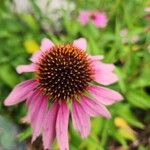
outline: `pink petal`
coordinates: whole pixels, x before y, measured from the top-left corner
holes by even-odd
[[[95,12],[94,15],[93,19],[94,17],[93,22],[94,23],[96,27],[101,27],[102,28],[106,26],[107,24],[107,20],[108,22],[106,14],[102,12]]]
[[[150,12],[150,7],[147,7],[143,10],[146,12]]]
[[[105,85],[109,85],[115,83],[117,80],[118,82],[118,76],[116,74],[109,72],[111,73],[107,72],[109,73],[105,72],[96,72],[93,77],[94,80],[99,83]]]
[[[90,12],[88,11],[81,11],[79,16],[79,20],[82,25],[83,25],[87,24],[89,20]]]
[[[60,107],[58,113],[56,124],[56,134],[60,149],[61,150],[69,150],[68,139],[68,125],[69,115],[69,111],[65,102],[62,102],[60,105]]]
[[[80,133],[82,138],[86,138],[88,135],[90,131],[90,118],[86,112],[84,110],[81,105],[82,104],[79,104],[75,99],[72,104],[72,117],[73,127]]]
[[[58,102],[54,102],[54,103],[51,108],[48,112],[46,116],[45,115],[45,119],[43,129],[43,141],[44,149],[49,149],[51,144],[52,144],[55,137],[56,131],[55,126],[56,128],[56,120],[59,107],[59,106]]]
[[[78,38],[80,39],[74,40],[73,44],[76,48],[77,47],[82,50],[85,50],[87,45],[86,39],[82,38]]]
[[[17,66],[16,71],[17,69],[17,73],[22,74],[20,73],[29,72],[35,72],[36,70],[36,65],[32,63],[33,64],[25,65],[21,65]]]
[[[97,73],[97,71],[102,72],[112,72],[115,68],[114,64],[107,64],[97,61],[93,61],[92,63],[93,67],[96,71]]]
[[[39,108],[40,109],[37,109],[36,113],[33,118],[31,123],[32,125],[33,134],[32,138],[32,142],[40,135],[42,127],[43,127],[43,122],[46,115],[47,107],[47,100],[48,100],[44,95],[43,98],[41,100],[42,102]]]
[[[114,70],[115,66],[112,64],[105,64],[98,61],[93,61],[92,64],[93,70],[94,68],[95,74],[93,75],[93,79],[97,82],[104,85],[108,85],[113,83],[117,81],[118,81],[118,76],[112,72]]]
[[[38,50],[40,51],[35,52],[30,59],[32,62],[37,63],[41,57],[42,55],[42,51]]]
[[[22,82],[17,85],[16,86],[8,96],[5,100],[4,103],[7,107],[8,106],[16,104],[20,102],[21,102],[26,99],[29,93],[36,88],[37,83],[36,80],[27,80],[23,82]]]
[[[30,93],[27,98],[26,103],[27,106],[30,113],[30,110],[33,111],[33,109],[36,103],[38,103],[38,99],[40,95],[41,95],[39,91],[36,90],[31,92]]]
[[[50,50],[50,48],[54,46],[54,45],[52,41],[46,38],[45,37],[42,41],[40,49],[44,52],[48,50]]]
[[[32,124],[34,120],[35,119],[37,118],[37,114],[39,110],[42,103],[42,98],[44,97],[40,94],[42,93],[37,92],[33,92],[32,95],[29,96],[26,102],[26,103],[28,107],[28,111],[27,118]]]
[[[89,114],[89,115],[94,117],[95,116],[99,116],[97,115],[103,116],[107,118],[111,118],[109,117],[111,116],[109,112],[106,108],[106,107],[99,103],[98,103],[92,99],[88,97],[84,96],[81,96],[80,99],[80,103],[84,109],[87,114]]]
[[[40,58],[41,58],[42,54],[48,50],[51,50],[49,49],[55,45],[49,40],[50,39],[44,38],[41,43],[41,48],[40,46],[41,51],[38,51],[34,53],[30,59],[32,62],[37,63]]]
[[[123,99],[122,95],[115,91],[110,89],[98,86],[90,86],[89,89],[88,89],[91,94],[95,99],[96,100],[98,100],[96,101],[105,105],[110,105],[114,103]]]

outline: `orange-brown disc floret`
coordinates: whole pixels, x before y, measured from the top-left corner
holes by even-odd
[[[86,54],[84,51],[70,44],[66,45],[56,46],[53,47],[48,51],[44,53],[40,60],[38,64],[37,78],[39,83],[38,87],[41,91],[42,89],[43,94],[50,96],[52,99],[65,100],[69,98],[74,98],[79,95],[85,91],[89,83],[92,79],[91,77],[93,72],[92,70],[91,63]]]

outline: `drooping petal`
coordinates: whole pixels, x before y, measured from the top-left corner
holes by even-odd
[[[106,14],[103,12],[96,12],[92,15],[94,15],[93,19],[93,23],[94,23],[96,27],[104,28],[107,24],[108,20]]]
[[[95,99],[95,101],[96,99],[98,103],[99,102],[105,105],[110,105],[114,103],[123,99],[122,95],[119,93],[113,90],[106,88],[98,86],[90,86],[88,89],[88,90]]]
[[[76,47],[80,48],[82,50],[86,50],[87,43],[86,40],[87,39],[81,38],[74,40],[73,45]]]
[[[29,114],[32,114],[31,111],[34,111],[34,109],[35,107],[34,107],[38,102],[39,99],[38,99],[40,97],[41,94],[40,93],[38,90],[37,90],[30,92],[30,94],[28,96],[26,101],[26,104],[28,108],[28,112],[29,112]],[[31,118],[30,116],[29,118]],[[31,116],[31,115],[30,115]]]
[[[40,135],[42,127],[43,127],[43,122],[46,115],[47,109],[47,99],[48,101],[47,97],[43,96],[42,98],[41,96],[41,104],[39,108],[39,110],[37,107],[36,114],[33,118],[32,116],[31,124],[32,122],[31,126],[32,125],[33,136],[32,134],[32,142]]]
[[[50,50],[50,48],[54,46],[54,45],[52,41],[46,38],[45,37],[42,41],[40,49],[44,52],[48,50]]]
[[[42,95],[40,91],[36,90],[37,91],[34,91],[29,95],[27,100],[26,102],[28,109],[28,113],[26,119],[31,123],[33,135],[32,138],[32,142],[40,135],[41,131],[41,129],[43,126],[44,117],[45,117],[47,109],[47,97]]]
[[[42,124],[43,126],[42,118],[43,120],[43,116],[40,116],[45,114],[43,113],[46,113],[46,101],[44,97],[40,92],[34,92],[36,91],[32,92],[28,98],[27,103],[26,103],[28,107],[28,113],[26,119],[27,117],[27,119],[31,124],[33,134],[32,137],[32,142],[40,135]],[[45,108],[45,109],[41,109],[44,108]]]
[[[21,102],[26,99],[30,92],[35,89],[37,84],[36,80],[27,80],[23,82],[22,82],[17,85],[16,86],[8,96],[5,100],[4,103],[7,107],[8,106],[16,104],[20,102]]]
[[[94,76],[93,74],[93,79],[97,82],[104,85],[109,85],[114,83],[118,81],[118,76],[115,74],[111,72],[95,72]]]
[[[75,99],[72,104],[72,111],[71,116],[72,114],[72,119],[73,127],[80,133],[82,138],[86,138],[88,135],[90,131],[90,118],[86,112],[84,110],[81,105],[82,104],[79,104]]]
[[[36,70],[36,65],[32,63],[33,64],[25,65],[21,65],[17,66],[16,70],[18,74],[19,73],[20,74],[26,72],[35,72]]]
[[[79,16],[79,20],[82,25],[86,25],[87,24],[89,20],[90,12],[88,11],[81,11]]]
[[[109,112],[105,106],[99,103],[98,103],[92,99],[88,97],[84,96],[81,96],[80,99],[80,103],[87,114],[88,114],[93,117],[96,116],[101,115],[99,116],[103,116],[107,118],[111,118],[109,117],[111,116]]]
[[[69,111],[67,107],[67,104],[64,102],[63,101],[60,105],[60,106],[57,117],[56,126],[56,134],[60,149],[61,150],[69,150],[68,139],[68,125],[69,115]]]
[[[43,134],[42,138],[43,136],[43,141],[44,149],[49,149],[51,144],[52,144],[56,134],[56,127],[55,129],[56,125],[56,121],[58,112],[59,106],[58,102],[54,102],[54,103],[51,108],[48,112],[46,116],[45,117],[43,129]]]

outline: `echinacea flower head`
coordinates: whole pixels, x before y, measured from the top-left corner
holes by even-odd
[[[83,10],[85,11],[81,11],[79,16],[79,20],[82,25],[85,25],[91,21],[96,27],[100,28],[104,28],[107,24],[108,20],[106,15],[105,12],[95,11],[87,11]]]
[[[90,131],[90,117],[98,116],[102,116],[108,118],[111,116],[109,112],[106,107],[106,105],[110,105],[117,101],[121,100],[122,96],[117,92],[102,86],[111,84],[118,80],[117,76],[113,72],[114,68],[115,68],[113,64],[105,64],[101,62],[103,56],[91,56],[86,53],[86,40],[82,38],[76,40],[71,44],[55,45],[48,39],[44,39],[41,44],[40,50],[34,54],[31,58],[32,63],[28,65],[21,65],[17,67],[17,73],[30,72],[35,72],[35,78],[21,82],[14,88],[10,94],[5,100],[5,105],[10,106],[26,100],[26,104],[28,108],[27,120],[31,123],[33,134],[32,138],[32,142],[42,133],[44,149],[49,149],[55,137],[57,138],[58,143],[61,150],[69,150],[68,137],[68,132],[69,112],[71,112],[73,126],[80,134],[82,138],[86,138]],[[97,86],[99,82],[101,86]]]

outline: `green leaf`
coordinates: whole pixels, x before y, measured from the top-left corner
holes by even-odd
[[[32,30],[37,31],[38,31],[38,27],[39,28],[37,23],[35,19],[32,15],[28,14],[23,14],[21,17],[22,19]]]
[[[1,81],[2,79],[4,83],[5,82],[8,86],[13,87],[17,82],[17,77],[14,71],[9,64],[4,64],[6,65],[0,65],[0,75]]]
[[[30,128],[25,129],[24,131],[21,131],[23,132],[18,135],[18,139],[20,142],[23,141],[32,135],[32,129]]]
[[[147,94],[142,90],[131,90],[131,91],[127,93],[127,100],[132,104],[137,107],[144,109],[149,109],[150,107],[150,96]]]
[[[150,65],[145,64],[145,67],[144,65],[141,71],[141,75],[135,80],[131,83],[131,87],[134,88],[142,87],[149,86],[150,86],[150,73],[149,69]]]
[[[92,122],[91,127],[92,125],[91,130],[91,135],[97,136],[98,135],[102,132],[102,130],[104,123],[104,119],[99,117],[94,118],[92,121],[91,119]]]
[[[118,83],[122,92],[125,93],[126,91],[125,77],[125,75],[123,73],[121,69],[116,67],[116,69],[115,70],[119,78],[119,79]]]

